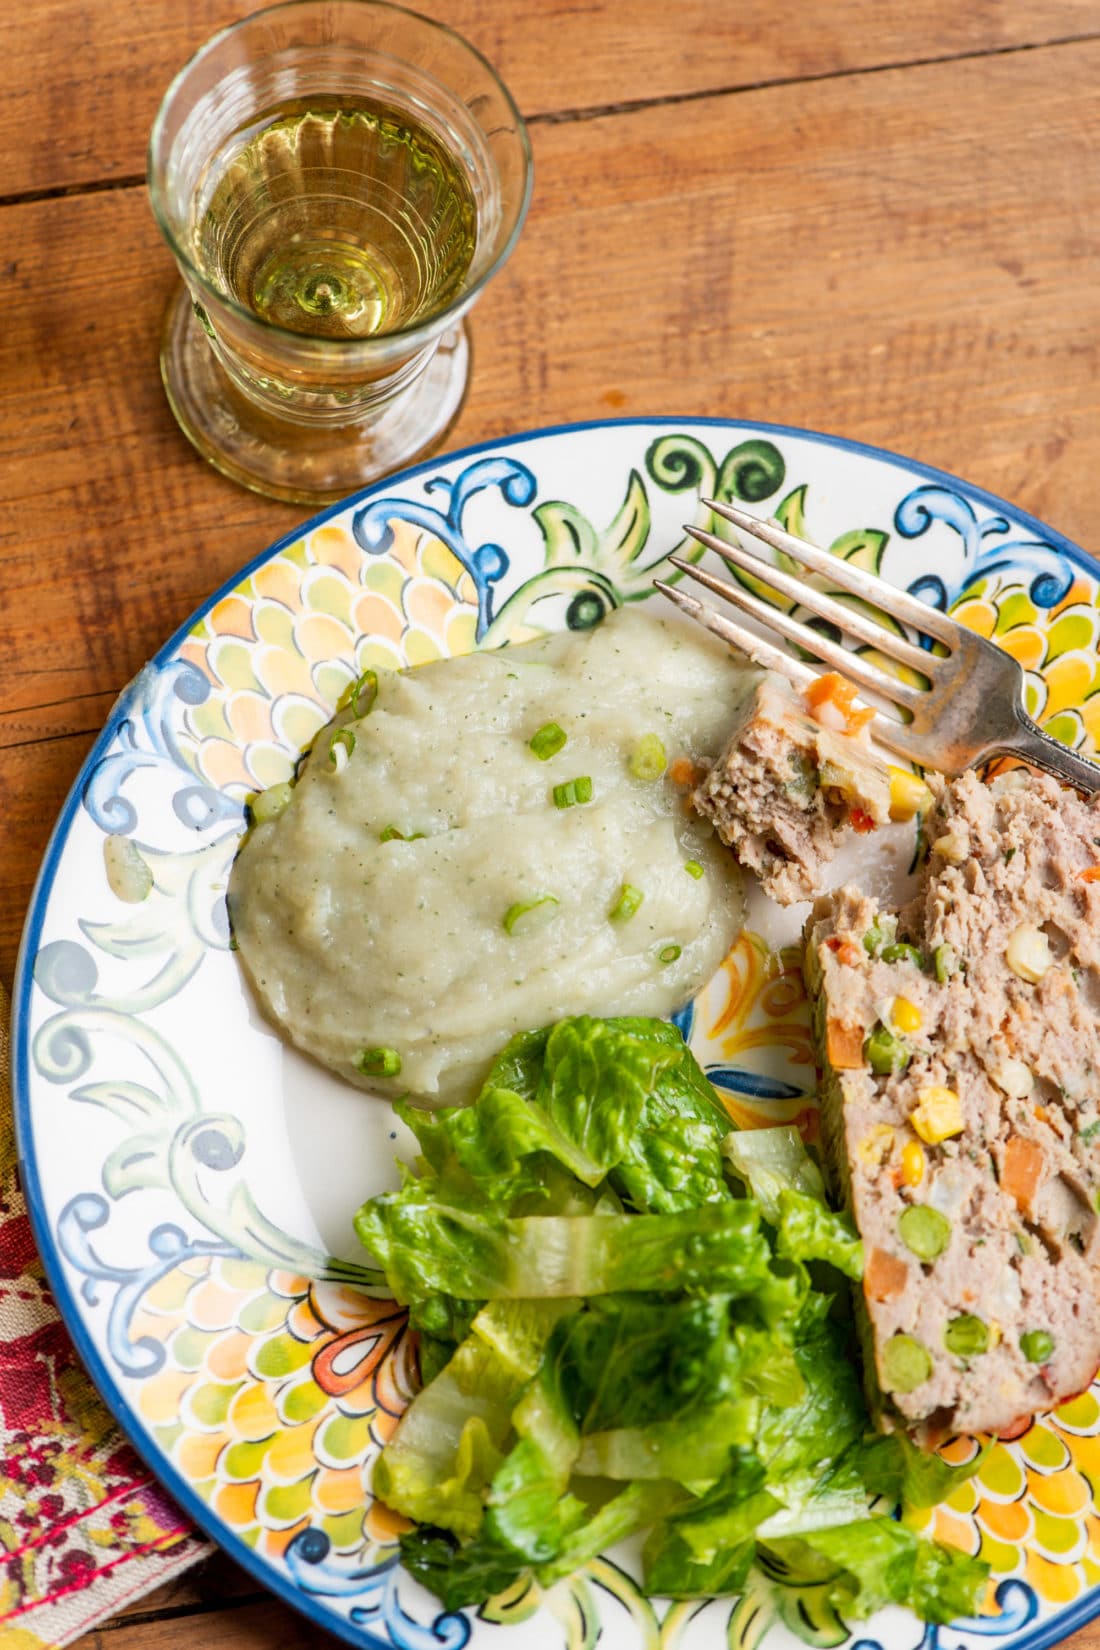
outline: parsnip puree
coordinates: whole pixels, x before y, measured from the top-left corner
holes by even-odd
[[[743,687],[743,667],[706,635],[635,609],[616,612],[598,627],[379,676],[374,701],[360,718],[349,707],[319,736],[285,809],[252,829],[234,864],[229,903],[241,958],[266,1012],[297,1046],[362,1087],[454,1103],[471,1097],[507,1035],[578,1013],[666,1015],[685,1002],[714,973],[741,924],[742,892],[732,857],[685,804],[664,764],[715,757]]]

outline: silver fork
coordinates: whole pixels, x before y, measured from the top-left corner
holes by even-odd
[[[930,684],[926,690],[903,682],[744,589],[674,555],[667,558],[686,575],[800,647],[861,688],[897,707],[909,719],[900,721],[877,712],[869,728],[876,741],[901,756],[950,776],[999,756],[1012,755],[1088,793],[1100,792],[1100,768],[1042,732],[1024,709],[1022,668],[1011,656],[935,608],[766,521],[724,502],[702,501],[746,535],[764,542],[915,631],[944,645],[943,657],[895,634],[770,562],[760,551],[687,525],[686,532],[726,561],[798,603],[852,638],[920,673]],[[686,613],[764,667],[780,671],[801,688],[810,683],[819,672],[680,589],[657,578],[655,586]]]

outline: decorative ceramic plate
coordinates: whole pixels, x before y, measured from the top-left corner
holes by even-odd
[[[351,1091],[291,1051],[257,1014],[229,946],[224,891],[251,794],[285,777],[356,675],[596,623],[613,606],[652,598],[651,578],[671,549],[694,550],[680,523],[712,524],[700,496],[740,499],[993,635],[1025,668],[1029,711],[1056,737],[1090,752],[1100,743],[1100,567],[1033,519],[947,475],[863,446],[784,428],[690,420],[615,422],[529,434],[427,463],[323,514],[273,547],[205,605],[123,694],[70,795],[46,856],[27,925],[17,989],[14,1085],[26,1194],[57,1302],[97,1385],[138,1447],[185,1510],[265,1585],[352,1645],[420,1650],[522,1645],[533,1650],[693,1650],[846,1644],[853,1635],[807,1588],[782,1592],[758,1580],[741,1600],[669,1605],[642,1597],[628,1555],[612,1554],[544,1594],[529,1583],[468,1612],[448,1614],[397,1565],[397,1520],[370,1496],[371,1463],[407,1403],[411,1373],[403,1319],[356,1248],[350,1217],[364,1198],[393,1182],[392,1158],[402,1143],[387,1106]],[[859,1646],[906,1650],[941,1639],[948,1650],[983,1639],[1040,1650],[1100,1610],[1100,1385],[989,1453],[977,1475],[923,1523],[993,1566],[986,1614],[950,1629],[927,1629],[896,1608],[857,1628]],[[765,947],[748,932],[680,1022],[740,1126],[793,1120],[812,1139],[814,1070],[796,951]]]

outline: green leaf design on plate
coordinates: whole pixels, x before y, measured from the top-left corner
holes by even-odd
[[[756,438],[738,443],[724,459],[718,474],[716,496],[722,500],[737,500],[752,504],[760,503],[773,495],[782,484],[785,477],[785,462],[778,448],[768,440]]]
[[[1000,600],[994,632],[995,635],[1003,635],[1010,631],[1023,625],[1035,623],[1039,617],[1039,610],[1027,594],[1021,590],[1010,590]]]
[[[590,1561],[585,1571],[594,1583],[612,1596],[629,1614],[637,1636],[636,1647],[632,1645],[632,1650],[657,1650],[661,1642],[661,1630],[652,1603],[642,1594],[633,1578],[609,1559],[601,1557]]]
[[[598,552],[598,537],[592,525],[579,509],[563,501],[551,500],[538,505],[532,512],[543,535],[547,569],[567,565],[586,558],[595,558]]]
[[[497,1625],[515,1626],[530,1620],[542,1606],[542,1592],[530,1573],[518,1577],[513,1584],[481,1605],[477,1612],[478,1618]]]
[[[1084,739],[1084,729],[1080,715],[1077,711],[1064,710],[1042,723],[1043,732],[1074,750]]]
[[[832,544],[831,551],[841,559],[875,575],[880,575],[882,556],[890,534],[878,529],[866,528],[847,531],[840,535]]]
[[[1100,617],[1095,609],[1076,606],[1066,610],[1056,618],[1047,633],[1047,644],[1045,664],[1049,664],[1065,653],[1076,650],[1092,653],[1095,647],[1098,621]]]

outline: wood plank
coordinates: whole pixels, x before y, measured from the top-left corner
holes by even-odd
[[[1100,184],[1093,161],[1100,42],[723,97],[683,106],[674,125],[659,108],[536,131],[542,187],[517,253],[474,311],[474,381],[450,445],[502,436],[518,428],[617,414],[709,414],[776,419],[896,447],[1014,499],[1082,543],[1093,539],[1100,514]],[[20,290],[0,339],[0,557],[6,602],[0,645],[0,711],[10,724],[75,695],[89,710],[82,732],[0,753],[7,872],[0,890],[0,971],[8,978],[40,848],[106,702],[205,597],[297,515],[238,490],[202,465],[177,432],[163,401],[154,359],[158,311],[170,283],[140,189],[3,208],[8,244],[20,244]]]
[[[295,1613],[271,1599],[263,1603],[213,1614],[142,1623],[139,1627],[114,1626],[102,1628],[77,1640],[73,1650],[193,1650],[197,1642],[205,1650],[331,1650],[339,1643],[335,1638],[308,1627]],[[1062,1650],[1096,1650],[1100,1644],[1100,1630],[1092,1622],[1064,1641]]]
[[[76,1641],[80,1650],[193,1650],[197,1642],[206,1650],[323,1650],[336,1650],[339,1640],[309,1624],[305,1619],[271,1597],[221,1610],[129,1622],[124,1619],[98,1629]]]
[[[834,0],[827,6],[807,6],[803,0],[748,0],[716,5],[710,0],[634,0],[628,5],[601,5],[592,0],[518,0],[504,8],[496,0],[418,0],[418,8],[464,34],[494,62],[529,117],[832,74],[884,65],[1014,49],[1098,32],[1095,0],[984,0],[963,7],[953,0]],[[0,103],[0,196],[137,176],[144,172],[146,138],[161,95],[178,69],[213,31],[255,9],[253,0],[145,0],[137,28],[133,9],[103,0],[36,0],[5,42],[5,97]]]
[[[223,1553],[216,1550],[210,1558],[194,1566],[152,1592],[129,1603],[114,1617],[102,1624],[103,1628],[113,1628],[122,1624],[174,1616],[195,1616],[229,1606],[238,1608],[245,1604],[268,1598],[266,1591],[249,1575]]]

